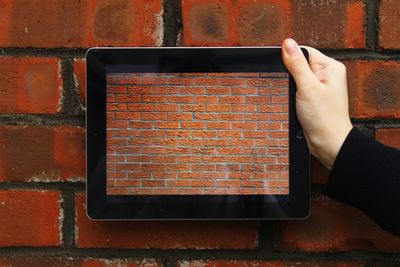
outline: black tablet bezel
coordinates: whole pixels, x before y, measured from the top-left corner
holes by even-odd
[[[280,47],[232,47],[230,48],[90,48],[86,55],[87,106],[86,119],[87,130],[86,134],[87,190],[87,213],[90,219],[105,220],[142,219],[292,219],[306,218],[309,213],[309,152],[298,121],[295,110],[295,84],[293,78],[289,76],[289,195],[106,195],[106,66],[113,66],[114,70],[124,65],[129,65],[131,72],[261,72],[287,72],[282,61]],[[306,48],[302,50],[308,60],[308,54]]]

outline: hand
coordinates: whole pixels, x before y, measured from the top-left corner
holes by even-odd
[[[296,110],[298,118],[302,126],[308,146],[312,155],[319,159],[330,170],[341,147],[352,127],[349,114],[346,75],[346,68],[342,63],[326,56],[314,48],[309,47],[305,47],[309,53],[309,64],[297,44],[293,39],[285,39],[282,45],[282,55],[284,63],[286,67],[293,77],[297,85],[296,100]]]

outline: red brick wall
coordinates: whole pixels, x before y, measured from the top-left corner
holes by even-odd
[[[0,266],[267,266],[400,266],[400,239],[383,231],[362,213],[328,198],[322,194],[328,173],[316,160],[312,160],[312,204],[310,218],[304,221],[270,221],[266,222],[232,221],[94,222],[87,219],[85,201],[85,116],[84,54],[89,46],[111,46],[278,45],[285,36],[293,36],[303,44],[319,47],[327,54],[345,62],[348,70],[350,109],[354,125],[380,141],[400,148],[400,69],[399,0],[343,0],[339,1],[291,0],[179,0],[175,1],[145,0],[72,0],[12,1],[0,0]]]
[[[109,74],[107,80],[107,194],[288,194],[288,79],[287,74],[271,73],[141,73]]]

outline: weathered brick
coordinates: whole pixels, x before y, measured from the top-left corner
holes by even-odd
[[[382,128],[376,130],[375,135],[376,140],[377,140],[389,146],[391,146],[400,149],[400,129],[398,128]]]
[[[382,48],[389,49],[400,49],[400,13],[397,11],[400,9],[400,5],[399,1],[391,0],[380,0],[379,3],[379,44]]]
[[[158,46],[162,44],[163,37],[162,14],[162,1],[158,0],[135,1],[123,0],[86,0],[82,1],[58,0],[45,0],[39,5],[34,1],[2,1],[0,31],[4,34],[0,35],[0,47],[78,47],[101,46],[135,46],[139,45]]]
[[[191,26],[184,26],[184,44],[191,45],[189,44],[208,45],[215,43],[225,43],[229,37],[229,11],[225,5],[220,3],[213,3],[199,4],[190,8],[187,1],[183,1],[183,20],[185,24]],[[186,15],[187,8],[189,8],[190,15]],[[194,38],[194,42],[190,40]]]
[[[219,46],[244,45],[279,45],[286,37],[291,36],[297,39],[300,43],[317,47],[340,48],[360,48],[365,47],[365,5],[363,1],[359,0],[331,1],[314,1],[308,0],[304,1],[262,0],[248,1],[244,0],[232,1],[226,0],[216,1],[185,0],[182,4],[183,32],[183,45],[190,46],[200,45],[205,46],[215,45]]]
[[[291,9],[290,4],[286,1],[257,0],[259,1],[239,1],[235,11],[238,12],[237,23],[237,29],[235,33],[237,36],[238,43],[242,45],[251,45],[276,44],[282,41],[285,37],[290,35],[291,25],[291,21],[286,19],[290,14]]]
[[[366,13],[365,2],[361,0],[324,1],[305,0],[300,2],[296,0],[291,0],[293,16],[292,22],[293,26],[292,30],[293,36],[299,43],[315,47],[338,48],[361,48],[365,47],[366,41],[366,31],[365,27],[366,17]]]
[[[254,221],[165,221],[161,222],[153,221],[142,222],[138,221],[124,222],[107,222],[93,221],[89,220],[86,214],[85,195],[79,193],[76,197],[76,215],[75,238],[77,246],[83,248],[142,248],[147,249],[152,248],[173,249],[254,249],[257,245],[257,231],[258,223]]]
[[[400,85],[400,63],[393,61],[372,61],[360,60],[358,61],[344,61],[347,68],[348,78],[348,84],[350,107],[350,116],[356,118],[400,118],[400,91],[398,89]]]
[[[46,181],[50,182],[64,180],[82,180],[85,175],[85,142],[83,129],[79,127],[65,126],[51,127],[30,125],[32,126],[0,126],[0,141],[2,145],[0,149],[0,181]]]
[[[25,246],[32,246],[36,247],[45,246],[56,246],[60,245],[61,239],[61,222],[62,214],[60,208],[60,193],[55,191],[2,190],[0,193],[0,247]]]
[[[0,57],[0,113],[34,113],[43,114],[56,113],[60,111],[60,105],[62,90],[62,80],[60,74],[61,69],[58,58],[17,57]]]
[[[312,201],[311,214],[307,220],[301,221],[292,221],[277,223],[278,228],[275,234],[277,239],[276,240],[275,248],[281,251],[293,251],[297,250],[306,251],[346,251],[354,249],[360,249],[382,251],[400,251],[400,238],[385,232],[363,213],[360,211],[325,197],[317,197]]]

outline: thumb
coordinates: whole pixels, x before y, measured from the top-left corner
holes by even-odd
[[[285,65],[288,70],[295,80],[297,86],[301,88],[306,85],[316,80],[316,78],[309,65],[303,53],[298,45],[294,40],[289,38],[284,40],[282,44],[282,57]]]

